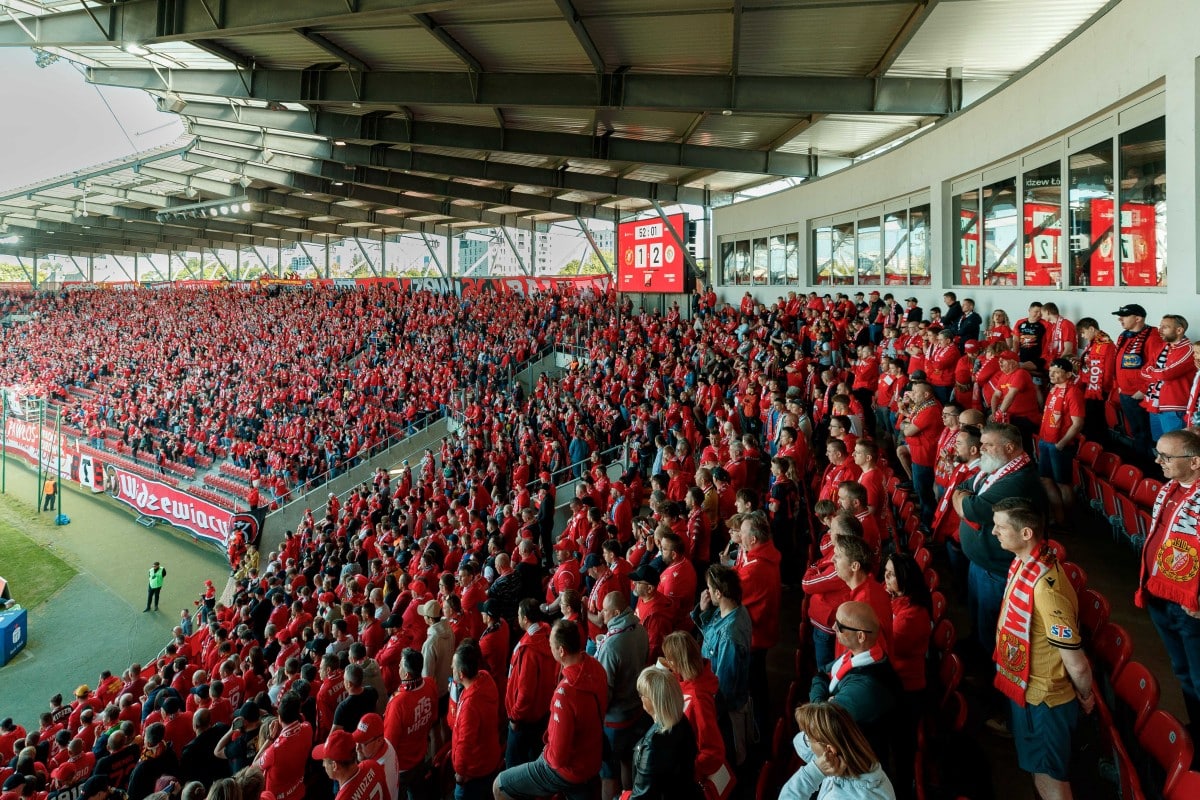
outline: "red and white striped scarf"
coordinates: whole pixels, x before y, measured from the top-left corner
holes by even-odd
[[[1025,695],[1031,671],[1031,634],[1035,584],[1055,565],[1055,556],[1040,543],[1027,563],[1015,558],[1009,568],[1005,601],[1001,614],[994,656],[997,669],[994,685],[1003,694],[1023,708],[1026,704]]]
[[[869,650],[854,654],[847,651],[831,665],[831,676],[829,691],[833,692],[838,684],[846,675],[850,671],[855,668],[881,662],[885,656],[882,641]]]

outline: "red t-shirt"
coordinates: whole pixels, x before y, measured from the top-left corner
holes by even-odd
[[[938,441],[944,426],[942,422],[941,405],[934,401],[919,411],[908,422],[920,429],[918,434],[904,436],[914,464],[932,468],[936,461]]]
[[[1039,433],[1040,440],[1049,444],[1057,444],[1071,426],[1073,417],[1083,418],[1085,414],[1085,403],[1083,393],[1077,384],[1053,386],[1047,398]]]
[[[1002,404],[1009,390],[1016,387],[1016,395],[1008,408],[1009,417],[1018,416],[1034,422],[1039,421],[1041,414],[1038,403],[1037,394],[1028,372],[1019,368],[1009,373],[999,372],[995,378],[996,391],[999,396],[998,402]]]

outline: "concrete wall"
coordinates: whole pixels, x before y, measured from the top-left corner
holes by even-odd
[[[785,225],[801,231],[801,280],[798,286],[760,287],[731,286],[720,289],[724,299],[736,301],[747,289],[769,302],[791,290],[810,289],[811,221],[923,192],[930,194],[933,230],[931,239],[932,285],[912,288],[924,308],[940,304],[943,290],[954,288],[960,297],[972,296],[985,319],[992,308],[1004,307],[1015,320],[1032,299],[1054,300],[1068,317],[1094,316],[1106,323],[1112,311],[1127,301],[1144,304],[1153,323],[1164,313],[1188,313],[1190,309],[1180,300],[1197,294],[1198,177],[1197,172],[1197,60],[1200,55],[1200,3],[1175,0],[1124,0],[1042,63],[976,105],[942,121],[908,143],[858,165],[780,193],[714,210],[714,231],[718,239],[747,238],[747,234]],[[1003,164],[1051,144],[1074,151],[1095,143],[1093,125],[1116,126],[1116,110],[1126,114],[1136,100],[1162,92],[1159,109],[1146,119],[1166,113],[1168,192],[1168,289],[1078,287],[1060,290],[1035,287],[952,287],[951,185],[956,179]],[[856,291],[842,287],[812,287],[824,291]],[[893,287],[900,298],[910,293],[906,287]]]

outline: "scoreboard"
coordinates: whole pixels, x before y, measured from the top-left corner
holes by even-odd
[[[677,233],[680,241],[685,241],[687,225],[685,214],[668,215],[666,224],[661,217],[643,220],[620,223],[617,230],[617,290],[621,292],[664,293],[686,293],[686,256],[667,224]]]

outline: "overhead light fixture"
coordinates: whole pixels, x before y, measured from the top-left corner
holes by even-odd
[[[346,141],[342,140],[334,140],[333,142],[334,146],[340,146],[338,147],[344,146],[346,145]]]
[[[343,186],[345,182],[341,181],[333,181],[331,186],[339,187]]]
[[[209,209],[210,216],[217,217],[220,213],[218,207],[213,207]]]
[[[187,101],[177,94],[173,93],[168,93],[164,98],[164,106],[169,112],[179,114],[187,107]]]
[[[221,215],[227,215],[230,213],[230,209],[228,205],[224,205],[220,207],[220,211]]]
[[[243,175],[238,180],[239,185],[243,188],[247,188],[251,185],[252,181],[249,177]]]
[[[241,203],[241,208],[242,212],[250,212],[252,207],[249,201]]]
[[[193,187],[189,186],[185,189],[184,194],[185,196],[190,199],[198,197],[198,191]]]
[[[267,148],[263,148],[262,153],[262,160],[268,164],[273,158],[275,154],[271,149]]]
[[[131,55],[140,56],[145,56],[150,54],[150,50],[140,45],[141,44],[131,42],[124,46],[124,50]]]
[[[731,116],[733,112],[729,109],[725,109],[721,112],[723,116]]]

